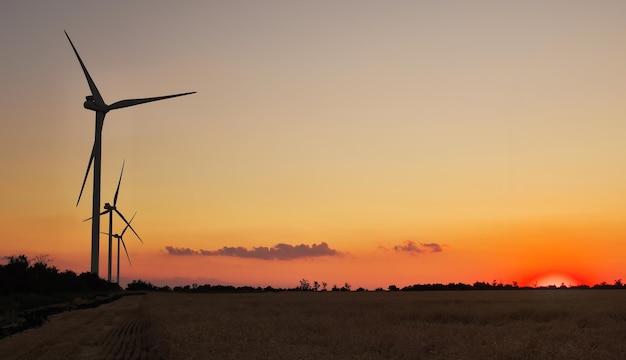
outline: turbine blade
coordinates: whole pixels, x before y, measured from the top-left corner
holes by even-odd
[[[118,210],[114,208],[114,211],[118,214],[131,230],[137,237],[140,241],[141,242],[143,243],[143,241],[134,229],[122,214]]]
[[[111,211],[109,210],[105,210],[98,215],[100,216],[106,214]],[[82,221],[85,222],[92,219],[94,217],[90,217],[84,220]]]
[[[115,194],[114,199],[113,206],[115,207],[117,202],[119,190],[123,173],[125,162],[125,160],[124,160],[121,171],[120,176]]]
[[[122,237],[130,225],[128,224],[132,223],[132,222],[135,217],[137,213],[136,211],[128,223],[124,228],[120,235],[120,237]]]
[[[83,62],[74,45],[66,31],[64,31],[75,53],[83,71],[87,80],[90,89],[95,101],[98,106],[106,107],[106,105],[93,80],[87,70]]]
[[[130,257],[127,250],[124,240],[121,238],[118,239],[120,240],[122,244],[128,260],[131,267],[132,267],[132,263],[130,259]],[[119,248],[119,243],[118,246]]]
[[[189,92],[185,93],[149,98],[121,100],[112,104],[107,107],[108,110],[112,110],[141,104],[155,101],[162,100],[175,97],[183,96],[196,93],[197,92]]]
[[[77,208],[83,193],[87,179],[89,173],[93,162],[95,149],[95,143],[92,149],[92,150],[88,164],[88,165],[84,178],[79,195],[76,205]]]

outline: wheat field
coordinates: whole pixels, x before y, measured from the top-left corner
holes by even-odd
[[[622,359],[626,358],[626,290],[526,290],[518,291],[381,292],[293,292],[234,294],[198,294],[152,293],[124,298],[97,308],[69,312],[52,316],[44,326],[0,340],[0,358],[5,359]]]

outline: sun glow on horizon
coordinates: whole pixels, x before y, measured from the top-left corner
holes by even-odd
[[[590,284],[579,277],[568,273],[562,272],[550,272],[538,276],[532,279],[525,284],[523,284],[524,286],[537,287],[549,287],[553,286],[560,287],[562,286],[569,287],[585,285],[594,285]]]

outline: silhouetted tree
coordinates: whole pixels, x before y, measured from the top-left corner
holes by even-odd
[[[297,288],[298,290],[303,291],[307,291],[311,290],[311,286],[307,279],[302,279],[300,280],[300,284]]]
[[[473,284],[473,288],[477,290],[483,290],[492,289],[492,286],[489,284],[485,282],[476,282]]]
[[[157,287],[152,284],[152,283],[140,280],[134,280],[128,284],[127,285],[126,289],[130,291],[152,291],[157,290]]]
[[[599,284],[597,284],[592,287],[595,289],[606,289],[611,288],[611,285],[604,281],[603,281]]]

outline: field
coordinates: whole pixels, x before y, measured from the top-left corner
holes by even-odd
[[[0,359],[313,359],[626,359],[626,290],[529,290],[520,291],[383,292],[294,292],[239,294],[195,294],[153,293],[126,297],[94,309],[72,311],[52,316],[44,326],[0,340]]]

